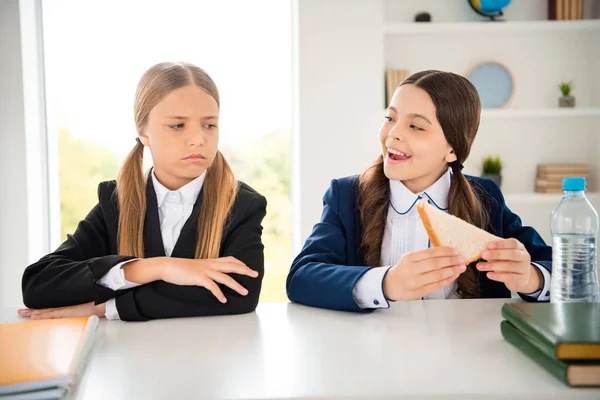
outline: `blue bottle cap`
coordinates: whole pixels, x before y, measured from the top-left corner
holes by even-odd
[[[566,191],[584,191],[586,186],[586,179],[582,177],[569,177],[563,179],[563,190]]]

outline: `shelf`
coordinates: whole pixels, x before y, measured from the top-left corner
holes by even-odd
[[[550,203],[558,205],[559,202],[564,195],[561,193],[525,193],[521,194],[505,194],[505,200],[509,208],[513,204],[519,203],[522,204],[546,204]],[[586,193],[586,196],[589,200],[594,201],[600,200],[600,193],[589,192],[591,193]]]
[[[586,118],[584,117],[593,118],[600,117],[600,108],[550,108],[528,109],[508,109],[483,109],[481,113],[482,120],[483,119],[536,118]]]
[[[518,33],[529,32],[541,32],[545,33],[556,32],[571,32],[600,31],[600,19],[593,19],[589,20],[567,21],[550,21],[546,20],[534,21],[483,22],[443,22],[437,23],[433,22],[429,23],[424,22],[420,23],[399,23],[395,24],[391,23],[384,25],[384,33],[389,34],[440,34],[463,33],[471,34],[496,33],[503,33],[514,32]]]

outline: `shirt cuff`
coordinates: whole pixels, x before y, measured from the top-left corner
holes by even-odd
[[[543,282],[542,289],[529,294],[521,293],[525,296],[533,298],[539,301],[548,301],[550,298],[551,276],[551,272],[539,264],[532,262],[532,265],[539,269],[542,274]]]
[[[122,269],[122,266],[130,262],[135,261],[140,259],[133,259],[117,264],[113,267],[101,278],[98,281],[99,284],[113,290],[120,290],[132,288],[140,285],[140,284],[127,281],[124,276],[124,273]]]
[[[116,300],[117,299],[113,298],[106,302],[105,317],[108,320],[120,320],[120,318],[116,305]]]
[[[356,304],[362,309],[389,308],[389,303],[384,294],[383,287],[383,280],[388,271],[391,267],[387,266],[385,267],[374,267],[370,269],[359,278],[352,290],[352,297]]]

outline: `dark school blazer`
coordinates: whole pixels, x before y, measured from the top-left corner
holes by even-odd
[[[121,320],[136,321],[165,318],[249,313],[255,309],[258,302],[264,270],[264,247],[261,240],[262,230],[261,223],[266,214],[266,199],[246,184],[239,182],[239,190],[226,225],[220,247],[220,257],[232,256],[243,262],[250,268],[260,273],[257,278],[233,274],[230,275],[250,292],[247,296],[243,296],[223,285],[219,285],[228,300],[225,304],[220,303],[208,289],[196,286],[181,286],[161,281],[156,281],[130,289],[114,291],[97,283],[115,264],[135,258],[130,256],[119,256],[117,249],[118,208],[115,180],[99,183],[98,194],[99,202],[79,225],[73,235],[68,235],[67,240],[54,251],[25,269],[22,280],[23,301],[26,306],[35,309],[67,306],[90,302],[101,304],[114,297]],[[144,258],[165,256],[160,226],[156,194],[149,176],[146,189],[147,203],[144,228]],[[195,203],[190,217],[185,223],[171,256],[181,258],[194,258],[197,236],[198,217],[203,199],[202,190]]]
[[[358,175],[333,180],[323,199],[323,210],[320,222],[315,225],[302,250],[292,263],[287,279],[287,295],[291,301],[311,306],[338,310],[362,312],[367,310],[361,309],[352,299],[352,291],[357,281],[372,266],[366,266],[359,251],[362,232],[358,207]],[[551,271],[552,248],[546,245],[535,229],[522,225],[520,218],[507,207],[499,187],[492,180],[471,176],[466,177],[479,194],[484,206],[490,214],[491,233],[503,238],[515,238],[524,244],[530,255],[532,261]],[[488,279],[485,274],[477,270],[482,298],[511,298],[511,293],[503,283]],[[520,296],[529,302],[535,299],[525,296]]]

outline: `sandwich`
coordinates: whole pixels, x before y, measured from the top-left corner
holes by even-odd
[[[482,253],[486,250],[488,243],[502,239],[443,211],[422,200],[419,200],[416,207],[430,240],[432,246],[437,247],[451,247],[457,249],[464,258],[467,265],[481,259]]]

